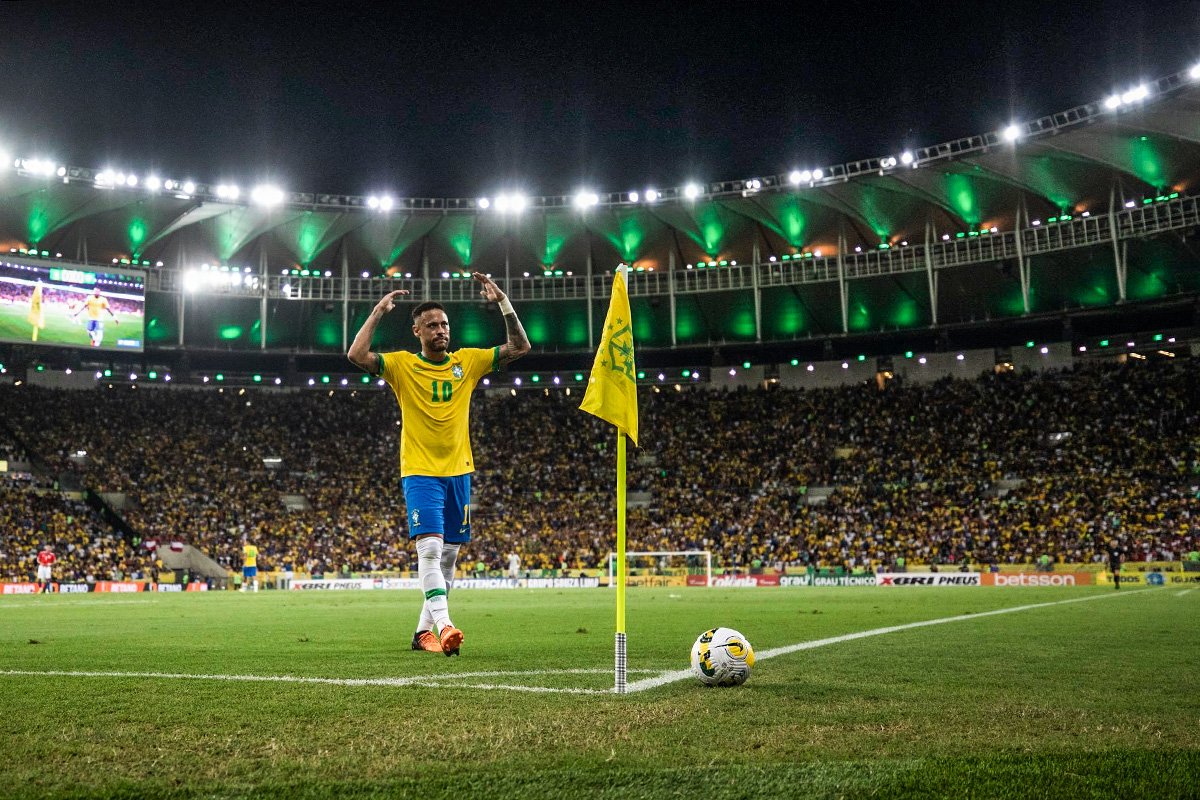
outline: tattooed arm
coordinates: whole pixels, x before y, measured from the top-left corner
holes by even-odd
[[[482,285],[480,293],[487,301],[498,303],[506,326],[507,340],[499,349],[498,360],[500,366],[507,366],[530,351],[531,345],[524,329],[507,297],[492,279],[481,273],[475,271],[471,276]]]

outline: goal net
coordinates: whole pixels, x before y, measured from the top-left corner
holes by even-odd
[[[712,586],[712,551],[702,550],[682,551],[626,552],[626,559],[628,574],[647,575],[671,575],[682,576],[695,575],[704,576],[704,586]],[[616,560],[616,552],[609,552],[607,559],[607,573],[610,586],[615,586]]]

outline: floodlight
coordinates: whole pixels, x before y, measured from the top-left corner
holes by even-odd
[[[649,188],[645,190],[644,196],[646,201],[652,203],[657,201],[659,194],[654,188]]]
[[[1123,104],[1130,104],[1144,100],[1148,97],[1150,92],[1148,86],[1144,84],[1139,85],[1123,93],[1120,97]]]
[[[486,197],[482,197],[478,199],[478,204],[479,208],[486,210],[491,206],[491,201]]]
[[[754,191],[761,189],[762,185],[761,180],[756,178],[745,180],[744,184],[745,188]]]
[[[390,211],[394,206],[394,199],[391,197],[386,195],[379,198],[379,209],[385,212]]]
[[[183,183],[182,189],[185,194],[193,194],[196,190],[196,184],[192,181],[188,180]]]
[[[216,193],[219,199],[228,200],[236,200],[240,194],[239,188],[235,185],[220,184],[216,188]]]
[[[379,208],[380,202],[379,198],[373,195],[368,198],[367,203],[368,208],[374,210]]]
[[[588,190],[585,190],[578,193],[574,199],[574,203],[577,208],[586,208],[597,205],[599,201],[597,194]]]
[[[1005,127],[1002,132],[1002,138],[1008,142],[1015,142],[1021,137],[1021,129],[1019,125],[1012,123]]]
[[[901,153],[900,159],[901,163],[905,165],[909,165],[913,163],[914,159],[914,154],[910,151],[905,151]]]
[[[520,213],[528,206],[528,199],[523,195],[519,193],[515,193],[509,197],[509,209],[515,213]]]
[[[628,193],[628,198],[629,202],[633,202],[634,203],[638,202],[640,197],[638,191],[633,191]]]
[[[823,170],[819,169],[814,169],[812,172],[812,180],[819,180],[823,178]]]
[[[362,278],[366,279],[370,277],[369,273],[370,272],[366,271],[361,272]]]
[[[690,200],[696,199],[700,193],[700,188],[695,184],[688,184],[684,190],[685,197]]]
[[[789,182],[794,185],[798,185],[803,181],[802,174],[799,170],[794,170],[789,173],[788,178]]]
[[[130,174],[126,176],[126,186],[133,187],[137,186],[139,180],[137,174]]]
[[[162,186],[162,182],[156,175],[151,175],[146,178],[144,185],[148,191],[157,192]]]
[[[1196,64],[1190,68],[1188,73],[1189,77],[1193,80],[1200,80],[1200,64]]]
[[[251,198],[253,202],[259,205],[270,207],[280,205],[285,199],[284,193],[279,187],[272,185],[259,185],[254,188],[251,193]]]
[[[1104,104],[1105,109],[1116,110],[1122,103],[1121,95],[1114,94],[1105,99]]]

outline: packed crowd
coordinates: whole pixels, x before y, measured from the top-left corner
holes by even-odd
[[[709,549],[726,569],[757,561],[780,567],[913,563],[972,564],[1029,562],[1044,554],[1072,563],[1101,560],[1109,539],[1118,537],[1133,560],[1170,560],[1200,546],[1200,376],[1195,359],[1090,366],[1052,373],[996,374],[919,386],[870,385],[806,391],[771,388],[722,392],[690,387],[647,388],[641,396],[641,448],[630,452],[629,489],[650,499],[629,514],[630,550]],[[118,388],[74,393],[21,386],[0,390],[3,419],[59,471],[77,470],[89,488],[126,494],[125,518],[144,538],[191,543],[227,567],[239,567],[242,538],[260,546],[260,566],[316,573],[408,570],[414,563],[397,476],[398,414],[392,394],[379,391],[294,392]],[[502,570],[514,551],[526,569],[603,567],[614,544],[614,432],[578,409],[579,393],[549,390],[515,394],[497,391],[476,397],[471,415],[475,456],[473,538],[462,564]],[[835,487],[825,503],[810,503],[812,487]],[[283,499],[301,497],[310,507],[290,511]]]
[[[7,481],[0,481],[0,570],[0,581],[28,581],[34,578],[37,554],[44,547],[50,547],[57,559],[53,568],[53,580],[60,582],[88,582],[142,578],[151,573],[152,561],[145,552],[132,547],[109,527],[82,501],[69,499],[58,491],[36,491],[14,485]]]

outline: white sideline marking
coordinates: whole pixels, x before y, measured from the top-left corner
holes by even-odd
[[[755,654],[755,662],[796,652],[859,639],[911,629],[1047,607],[1093,600],[1116,596],[1126,596],[1148,590],[1099,595],[1020,606],[937,619],[916,622],[863,631],[775,648]],[[692,677],[692,673],[689,669],[670,672],[628,684],[626,690],[630,693],[655,688]]]
[[[488,683],[445,683],[465,678],[485,678],[560,675],[612,674],[611,669],[580,669],[513,671],[483,671],[450,673],[394,678],[330,678],[280,675],[276,676],[106,671],[26,670],[0,670],[0,675],[6,676],[157,679],[292,683],[349,686],[373,686],[398,687],[500,689],[529,692],[591,694],[607,694],[610,690],[564,687],[545,687]],[[658,674],[661,670],[637,669],[629,672]]]
[[[279,675],[275,676],[105,671],[25,670],[0,670],[0,676],[127,678],[264,682],[353,686],[408,687],[501,690],[526,692],[600,695],[613,694],[613,689],[532,686],[494,683],[446,683],[467,678],[521,677],[559,675],[613,674],[611,669],[580,668],[575,669],[515,671],[487,671],[448,673],[394,678],[331,678]],[[1120,593],[1099,595],[1013,607],[891,626],[774,648],[755,654],[759,661],[804,650],[911,629],[1117,596],[1127,596],[1147,591],[1143,589]],[[655,675],[626,685],[628,693],[639,692],[687,679],[692,677],[691,669],[665,672],[651,669],[631,669],[627,672]]]
[[[1188,589],[1181,591],[1177,593],[1177,597],[1181,597],[1195,591],[1194,587],[1193,589]]]

